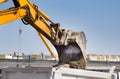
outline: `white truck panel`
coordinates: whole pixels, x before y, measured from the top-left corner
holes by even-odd
[[[78,69],[64,68],[60,68],[56,69],[58,68],[46,67],[42,67],[38,68],[6,68],[2,69],[2,79],[112,79],[112,75],[110,73],[100,72],[93,71],[83,70]]]
[[[50,79],[50,78],[51,74],[50,76],[51,72],[51,68],[46,68],[42,67],[44,68],[40,67],[42,68],[6,68],[2,69],[2,79]]]
[[[56,70],[54,74],[54,79],[61,79],[59,78],[66,79],[110,79],[111,77],[110,73],[99,72],[93,71],[83,70],[75,69],[65,68],[61,68],[57,70]]]

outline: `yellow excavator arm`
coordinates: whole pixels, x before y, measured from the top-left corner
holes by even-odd
[[[32,3],[28,2],[28,0],[13,0],[13,1],[15,5],[15,6],[16,7],[12,8],[6,10],[0,11],[0,25],[5,24],[12,21],[19,19],[23,19],[22,20],[26,25],[27,23],[30,24],[35,28],[44,34],[45,34],[45,36],[49,38],[50,40],[52,36],[51,35],[51,28],[50,28],[48,24],[47,26],[46,20],[49,21],[50,21],[49,17],[45,15],[42,11],[39,10],[37,6],[36,6]]]
[[[11,22],[18,19],[23,19],[21,20],[25,23],[24,24],[28,25],[26,24],[31,24],[37,31],[40,36],[44,42],[51,54],[54,58],[57,58],[55,54],[53,52],[49,45],[46,41],[46,38],[45,40],[44,36],[50,40],[53,41],[55,34],[55,30],[53,34],[52,32],[52,28],[45,22],[47,21],[51,22],[49,17],[46,15],[45,14],[45,13],[38,9],[39,8],[32,3],[28,2],[28,0],[19,0],[19,3],[17,0],[13,0],[13,2],[15,6],[16,7],[12,8],[6,10],[0,11],[0,25],[7,24],[5,23]],[[0,2],[1,3],[6,2],[6,0],[4,0]],[[50,24],[53,25],[53,24],[54,23]]]
[[[52,50],[48,43],[47,44],[46,38],[53,44],[56,49],[58,54],[59,64],[68,64],[73,68],[78,68],[85,69],[85,55],[86,43],[86,39],[84,33],[85,32],[76,32],[69,30],[64,29],[60,29],[60,25],[59,23],[55,23],[51,21],[49,17],[43,12],[34,4],[30,2],[27,0],[12,0],[14,4],[14,7],[10,8],[6,10],[1,10],[0,13],[0,25],[7,24],[5,23],[11,22],[18,19],[21,19],[24,24],[26,25],[30,24],[33,28],[35,28],[39,35],[42,39],[45,44],[53,57],[56,58],[57,58],[55,54]],[[0,4],[7,1],[8,0],[0,0]]]
[[[21,18],[25,17],[26,13],[26,10],[21,8],[12,8],[14,9],[3,10],[5,11],[0,11],[0,25],[2,25],[15,20],[17,19],[21,19]]]

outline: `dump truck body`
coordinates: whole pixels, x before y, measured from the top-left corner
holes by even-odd
[[[56,69],[58,68],[46,67],[41,67],[37,68],[3,68],[2,71],[2,79],[115,79],[115,77],[113,77],[113,74],[104,72],[91,71],[78,69],[66,68],[60,68]]]

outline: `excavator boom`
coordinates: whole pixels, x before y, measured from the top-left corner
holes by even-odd
[[[53,57],[56,57],[48,43],[46,41],[45,37],[53,44],[57,51],[59,60],[59,66],[62,65],[67,64],[70,66],[68,67],[77,68],[85,69],[85,56],[86,44],[86,40],[84,32],[76,32],[69,30],[64,29],[60,29],[60,25],[59,23],[55,23],[50,20],[50,18],[33,3],[28,1],[29,0],[12,0],[14,5],[15,6],[6,10],[1,10],[0,13],[0,25],[7,24],[5,23],[11,22],[18,19],[21,19],[24,24],[26,25],[30,24],[33,28],[35,28],[39,35],[42,39],[45,44]],[[1,0],[0,3],[6,2],[8,0]]]

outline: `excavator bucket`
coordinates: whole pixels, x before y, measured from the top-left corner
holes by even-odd
[[[67,66],[68,64],[70,68],[83,69],[85,69],[86,65],[86,57],[85,53],[86,47],[86,38],[84,32],[75,32],[71,30],[62,30],[61,45],[55,45],[56,50],[57,49],[59,60],[59,64],[57,65],[61,66],[61,65],[63,66],[67,64]]]

